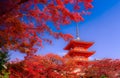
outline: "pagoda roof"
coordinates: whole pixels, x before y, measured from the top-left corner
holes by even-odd
[[[94,42],[89,42],[78,40],[71,40],[64,49],[65,50],[70,50],[71,48],[79,46],[84,48],[88,48],[94,44]]]
[[[69,51],[67,55],[72,56],[82,56],[89,57],[95,53],[95,51],[78,51],[80,52],[73,51]],[[66,55],[65,54],[65,56],[66,56]]]

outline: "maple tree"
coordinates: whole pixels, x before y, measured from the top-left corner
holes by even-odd
[[[53,23],[57,30],[61,28],[59,27],[62,25],[68,24],[72,21],[78,22],[82,20],[84,20],[83,19],[82,15],[90,13],[86,11],[90,8],[92,8],[91,2],[93,1],[91,0],[0,0],[0,44],[0,48],[3,47],[7,49],[14,50],[19,50],[20,52],[27,53],[27,54],[36,52],[36,47],[34,46],[42,46],[42,42],[45,41],[50,42],[51,44],[51,40],[48,38],[44,38],[44,33],[47,33],[52,36],[56,38],[60,38],[61,36],[64,40],[68,40],[72,38],[73,37],[69,34],[64,34],[60,32],[55,32],[52,28],[48,23]],[[71,9],[66,7],[69,5],[69,7],[72,6]]]
[[[26,55],[25,60],[18,62],[20,61],[16,61],[15,63],[15,61],[10,63],[9,67],[10,73],[10,78],[22,77],[26,78],[30,77],[28,78],[35,78],[33,77],[40,78],[48,78],[46,77],[53,78],[74,78],[72,77],[76,78],[79,77],[75,74],[77,73],[72,73],[72,72],[74,69],[75,68],[79,66],[73,61],[66,62],[65,59],[57,55],[52,54],[48,54],[44,56],[37,55],[27,56]]]
[[[52,54],[48,54],[44,56],[38,55],[36,55],[26,56],[24,60],[22,61],[17,60],[10,63],[7,65],[9,66],[10,78],[22,77],[27,78],[35,78],[33,77],[40,78],[71,78],[119,78],[120,76],[120,61],[119,59],[113,60],[115,59],[108,59],[96,60],[85,62],[84,61],[78,64],[78,63],[71,58],[69,58],[69,60],[65,58],[61,57],[57,55]]]
[[[116,60],[112,59],[104,59],[100,60],[95,60],[88,64],[90,65],[85,69],[85,76],[89,78],[89,77],[94,78],[119,78],[120,76],[120,59],[114,59]]]

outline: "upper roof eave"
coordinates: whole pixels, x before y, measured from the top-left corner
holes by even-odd
[[[68,50],[72,47],[76,45],[82,45],[82,47],[87,48],[88,48],[94,44],[94,42],[89,42],[78,40],[71,40],[66,46],[64,49],[64,50]]]

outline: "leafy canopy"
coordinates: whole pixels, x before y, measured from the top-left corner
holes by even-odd
[[[72,38],[74,38],[69,34],[64,34],[60,32],[55,32],[55,31],[51,29],[53,28],[46,23],[50,22],[53,23],[56,29],[58,30],[60,29],[60,25],[70,24],[72,20],[73,21],[78,22],[83,20],[82,14],[83,15],[89,13],[86,11],[90,8],[92,8],[91,2],[93,1],[91,0],[0,0],[0,43],[1,43],[0,47],[4,47],[11,50],[18,50],[23,53],[27,53],[27,54],[36,52],[37,49],[34,47],[38,46],[42,46],[42,44],[45,40],[46,41],[51,43],[51,40],[49,38],[45,38],[43,37],[45,33],[47,33],[52,36],[58,39],[62,37],[64,40],[68,40]],[[73,8],[67,8],[67,6],[71,7]]]

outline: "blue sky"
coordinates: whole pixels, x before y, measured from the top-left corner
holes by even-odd
[[[120,34],[119,36],[120,30],[120,0],[94,0],[93,4],[94,8],[91,10],[92,14],[88,16],[85,16],[85,21],[78,24],[79,26],[80,36],[81,40],[88,41],[92,41],[96,43],[88,50],[93,50],[97,52],[89,59],[93,59],[110,58],[120,58]],[[53,40],[53,44],[51,45],[44,43],[44,48],[40,49],[38,52],[38,54],[44,54],[42,55],[49,53],[54,53],[63,56],[63,55],[68,52],[62,49],[69,43],[67,42],[66,42],[62,39],[56,40],[58,39],[54,39],[50,38]],[[75,29],[76,23],[73,23],[69,25],[64,27],[63,26],[60,32],[72,34],[74,37],[75,35]],[[14,53],[16,52],[12,53],[11,54],[11,58],[13,59],[17,57],[19,57],[21,60],[23,57],[23,55],[18,53]]]

